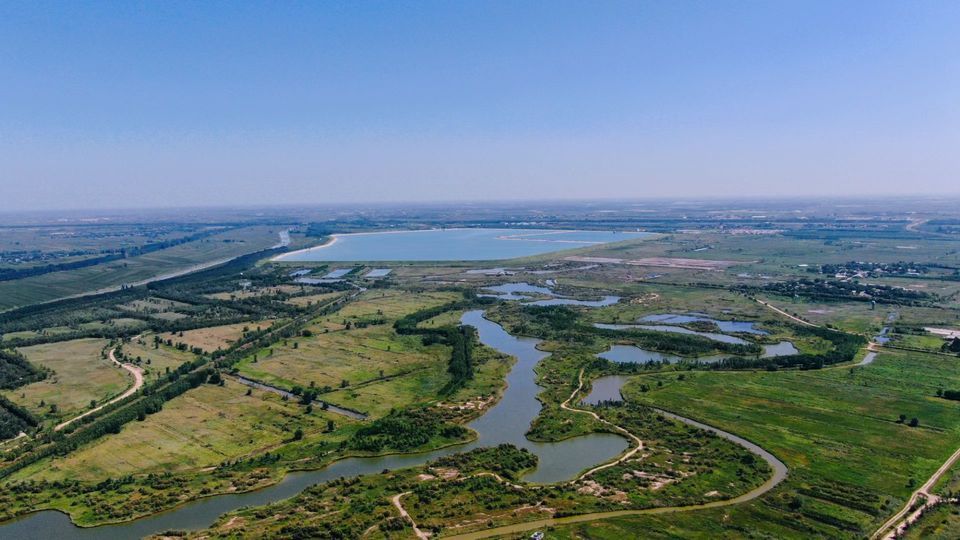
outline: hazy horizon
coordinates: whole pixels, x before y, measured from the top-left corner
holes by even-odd
[[[820,197],[960,195],[960,55],[960,4],[924,2],[667,3],[354,3],[292,4],[224,3],[72,4],[38,2],[0,5],[0,211],[488,201]]]

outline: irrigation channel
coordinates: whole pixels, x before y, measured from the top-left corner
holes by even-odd
[[[247,493],[216,495],[189,502],[168,511],[127,522],[84,528],[74,525],[66,514],[55,510],[39,511],[0,525],[0,539],[55,539],[62,540],[102,538],[115,539],[137,538],[170,530],[194,530],[208,527],[222,514],[246,506],[264,505],[294,496],[312,485],[343,477],[380,473],[384,470],[418,466],[442,456],[505,443],[528,449],[538,456],[540,466],[522,479],[532,483],[553,483],[573,479],[582,471],[620,456],[630,445],[625,437],[607,433],[586,435],[554,443],[535,443],[525,437],[531,421],[539,414],[541,406],[536,397],[542,388],[536,384],[535,365],[550,354],[538,349],[539,339],[512,336],[499,325],[484,318],[482,310],[475,310],[464,313],[460,322],[477,328],[480,342],[517,359],[507,376],[507,387],[500,401],[467,426],[477,433],[477,440],[425,453],[341,459],[320,470],[288,473],[278,484]],[[765,483],[762,491],[756,490],[726,503],[737,502],[747,495],[756,496],[772,488],[786,475],[786,467],[772,455],[735,436],[673,415],[670,416],[714,432],[748,448],[768,461],[775,471],[775,476]]]

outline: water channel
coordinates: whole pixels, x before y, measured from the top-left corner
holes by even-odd
[[[0,525],[0,539],[61,540],[102,538],[111,539],[137,538],[170,530],[188,530],[209,527],[220,515],[244,506],[258,506],[292,497],[312,485],[342,477],[379,473],[384,470],[418,466],[441,456],[504,443],[510,443],[529,450],[539,456],[539,467],[523,479],[530,482],[549,483],[572,479],[581,471],[614,458],[628,448],[628,441],[621,436],[610,434],[591,434],[554,443],[535,443],[524,437],[531,421],[538,415],[541,406],[535,396],[542,390],[536,383],[534,369],[537,363],[550,354],[537,349],[538,339],[513,337],[497,324],[485,319],[481,310],[464,313],[461,323],[475,327],[482,343],[517,359],[507,378],[507,387],[500,401],[483,415],[468,425],[479,434],[477,440],[427,453],[341,459],[320,470],[290,473],[278,484],[256,491],[239,494],[217,495],[190,502],[171,510],[129,522],[83,529],[72,524],[67,515],[57,511],[40,511]]]

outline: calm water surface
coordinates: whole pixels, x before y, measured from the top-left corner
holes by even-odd
[[[673,364],[684,360],[710,363],[719,361],[733,356],[721,354],[695,357],[684,357],[677,355],[647,350],[633,345],[619,345],[614,345],[607,351],[599,353],[597,357],[620,363],[637,363],[642,364],[650,362],[660,362]],[[782,341],[776,344],[763,345],[763,352],[760,357],[769,358],[796,354],[799,352],[790,341]]]
[[[637,329],[641,330],[658,331],[691,335],[695,335],[721,342],[733,344],[746,344],[750,342],[740,338],[723,334],[697,331],[691,330],[680,326],[662,325],[626,324],[614,324],[594,323],[595,328],[618,330]]]
[[[605,401],[622,401],[621,389],[629,379],[628,377],[616,375],[598,377],[592,382],[591,391],[582,401],[583,404],[596,405]]]
[[[508,229],[439,229],[418,231],[398,231],[334,235],[336,241],[331,244],[280,255],[276,260],[291,261],[399,261],[496,260],[523,257],[607,243],[647,237],[651,233],[603,231],[571,231]]]
[[[483,288],[496,294],[482,294],[478,296],[494,297],[503,300],[521,300],[525,305],[538,306],[546,306],[567,305],[589,307],[604,307],[618,303],[622,297],[612,295],[604,296],[597,300],[581,300],[557,295],[551,288],[532,285],[528,283],[509,283],[500,285]],[[548,299],[534,300],[530,298],[535,295],[543,295],[552,296]],[[548,285],[554,286],[556,281],[548,280]]]
[[[736,333],[741,332],[762,335],[767,335],[765,331],[755,328],[755,323],[750,321],[730,321],[718,320],[710,318],[701,314],[669,314],[650,315],[640,319],[641,322],[647,322],[660,323],[670,325],[686,324],[700,321],[716,323],[721,332],[730,333]]]

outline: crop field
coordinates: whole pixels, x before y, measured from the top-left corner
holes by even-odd
[[[230,231],[143,255],[74,270],[58,272],[15,280],[0,282],[0,310],[131,283],[188,268],[200,264],[236,256],[266,248],[277,243],[277,228],[267,227],[251,227]]]
[[[83,448],[67,457],[42,463],[17,473],[21,477],[55,479],[69,478],[96,481],[128,474],[179,472],[210,466],[273,446],[292,437],[295,429],[300,428],[308,434],[320,433],[325,428],[328,415],[339,423],[348,422],[345,418],[317,410],[305,415],[303,407],[293,402],[285,402],[274,394],[256,390],[246,396],[247,387],[228,381],[224,386],[204,385],[167,403],[163,410],[147,417],[144,421],[131,423],[120,433]]]
[[[91,401],[101,402],[120,393],[133,383],[128,372],[116,366],[102,356],[101,352],[108,343],[103,339],[82,339],[56,343],[38,345],[19,349],[31,362],[53,370],[53,374],[46,379],[6,393],[8,398],[40,416],[52,420],[59,420],[73,416],[90,408]],[[56,413],[50,408],[55,405]]]

